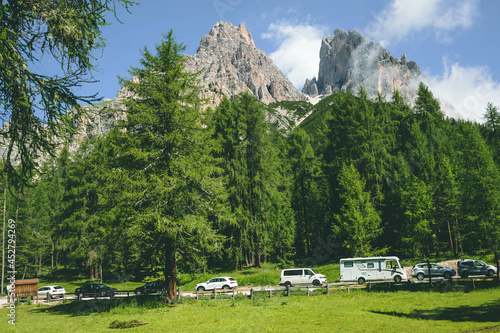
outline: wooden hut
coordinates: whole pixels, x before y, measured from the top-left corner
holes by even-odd
[[[39,283],[39,279],[27,279],[23,280],[16,280],[14,284],[15,284],[15,296],[17,299],[31,297],[32,300],[34,300],[36,296],[36,301],[38,304],[38,295]]]

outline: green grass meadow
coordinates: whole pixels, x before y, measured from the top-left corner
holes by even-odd
[[[165,305],[151,298],[136,298],[127,300],[72,302],[55,306],[39,305],[20,305],[16,307],[16,326],[8,324],[7,309],[0,310],[0,332],[107,332],[116,330],[109,328],[113,321],[127,322],[135,320],[146,325],[125,329],[130,332],[336,332],[412,332],[416,331],[435,332],[500,332],[500,288],[463,292],[408,291],[386,292],[368,292],[364,290],[343,290],[333,291],[330,295],[300,296],[249,299],[245,297],[230,299],[182,300],[174,305]]]

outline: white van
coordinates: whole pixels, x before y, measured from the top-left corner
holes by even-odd
[[[364,281],[385,280],[393,279],[397,284],[403,280],[408,280],[406,272],[401,265],[398,257],[392,256],[385,257],[350,258],[340,259],[340,282],[352,282],[356,281],[360,284],[366,283]]]
[[[327,283],[327,278],[323,275],[310,268],[295,268],[293,269],[283,269],[281,272],[280,285],[290,286],[294,285],[305,284],[312,284],[316,286]]]

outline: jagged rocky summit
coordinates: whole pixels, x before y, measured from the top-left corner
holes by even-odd
[[[280,101],[294,101],[308,99],[305,95],[298,90],[274,64],[270,57],[263,51],[257,48],[250,32],[241,24],[237,27],[228,22],[218,22],[212,28],[209,33],[202,38],[196,54],[189,57],[186,68],[193,72],[201,71],[201,79],[204,86],[201,97],[208,98],[211,106],[217,106],[224,95],[230,97],[246,91],[252,94],[262,102],[267,104]]]
[[[379,93],[385,96],[392,96],[393,91],[397,90],[411,103],[415,98],[418,85],[423,78],[418,66],[414,61],[407,61],[407,57],[403,55],[400,60],[392,56],[381,44],[370,41],[356,30],[351,30],[347,33],[341,29],[336,29],[333,36],[327,36],[323,38],[320,50],[320,64],[317,78],[307,79],[304,85],[302,92],[312,97],[320,95],[327,95],[337,92],[351,91],[355,93],[363,86],[369,98],[373,98]]]

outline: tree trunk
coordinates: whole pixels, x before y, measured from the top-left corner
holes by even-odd
[[[453,240],[450,224],[449,220],[447,220],[448,230],[449,231],[450,243],[451,249],[454,254],[454,258],[456,258],[457,252],[456,254],[456,250],[453,244]]]
[[[165,268],[164,272],[167,289],[167,294],[166,296],[169,303],[174,299],[175,299],[175,295],[177,287],[176,279],[177,275],[177,270],[176,259],[175,248],[173,240],[167,239],[165,246]]]

